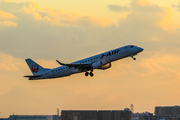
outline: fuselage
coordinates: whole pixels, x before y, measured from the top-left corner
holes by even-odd
[[[81,65],[85,64],[89,64],[93,65],[93,63],[96,63],[100,61],[103,64],[101,65],[106,65],[106,64],[114,62],[114,61],[128,57],[132,57],[136,55],[144,49],[133,45],[128,45],[123,47],[122,47],[111,50],[100,54],[96,55],[83,59],[76,61],[70,64],[77,64]],[[95,68],[93,68],[81,70],[79,68],[75,67],[69,67],[65,65],[52,69],[49,69],[49,70],[43,73],[42,72],[40,77],[33,78],[33,80],[36,79],[48,79],[62,77],[69,76],[73,74],[78,73],[85,72],[91,69],[91,70]]]

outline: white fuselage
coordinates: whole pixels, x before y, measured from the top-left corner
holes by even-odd
[[[104,66],[105,64],[127,57],[132,57],[136,55],[143,50],[142,48],[135,46],[131,45],[127,45],[127,46],[122,47],[105,52],[97,55],[80,60],[72,63],[70,64],[92,64],[96,62],[101,61]],[[69,67],[64,65],[53,69],[51,69],[49,70],[44,73],[42,73],[42,76],[34,79],[47,79],[60,77],[69,76],[76,73],[84,72],[86,71],[82,71],[77,68],[73,67]]]

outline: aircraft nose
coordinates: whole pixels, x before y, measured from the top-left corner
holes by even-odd
[[[138,52],[140,52],[144,50],[143,48],[139,47],[137,47]]]
[[[140,52],[144,50],[144,49],[139,47]]]

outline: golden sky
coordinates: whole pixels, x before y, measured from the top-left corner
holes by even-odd
[[[0,117],[6,117],[13,114],[56,114],[56,109],[65,110],[121,110],[128,107],[134,103],[135,112],[146,112],[144,111],[154,112],[155,106],[167,106],[180,105],[180,56],[180,44],[179,40],[180,36],[180,2],[176,0],[166,1],[158,0],[131,0],[125,1],[109,0],[65,0],[55,0],[47,2],[43,0],[29,1],[19,0],[0,0],[0,93]],[[46,68],[54,68],[60,66],[55,60],[57,59],[62,62],[70,63],[83,58],[87,57],[119,47],[130,44],[142,47],[144,51],[136,56],[137,60],[135,61],[131,58],[127,58],[112,63],[112,68],[105,70],[94,70],[94,77],[85,77],[84,73],[73,75],[69,77],[37,81],[30,81],[22,77],[25,75],[32,75],[24,60],[27,58],[31,58],[41,65]]]

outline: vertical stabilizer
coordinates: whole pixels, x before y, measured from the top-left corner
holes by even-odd
[[[29,58],[24,60],[27,62],[25,63],[27,63],[30,69],[34,76],[35,75],[40,75],[48,70],[51,70],[49,69],[44,68]]]

